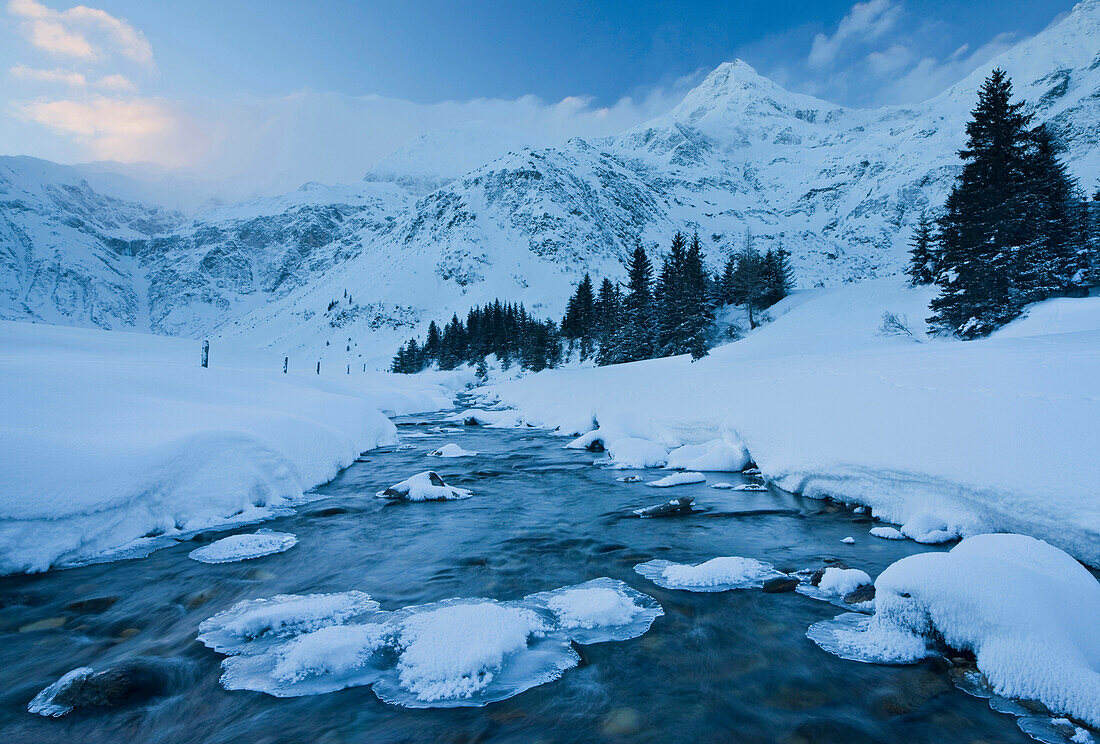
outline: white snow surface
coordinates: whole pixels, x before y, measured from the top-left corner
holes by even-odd
[[[255,533],[233,535],[213,542],[190,552],[187,557],[200,562],[215,564],[241,561],[278,553],[288,550],[298,543],[296,535],[268,530],[260,530]]]
[[[0,449],[4,454],[4,476],[0,485],[0,574],[34,571],[146,550],[191,532],[258,521],[308,499],[304,492],[331,479],[365,450],[397,442],[396,429],[380,410],[401,414],[450,406],[451,393],[428,379],[378,373],[342,375],[282,374],[282,358],[214,341],[208,370],[200,367],[200,341],[0,321]]]
[[[678,472],[653,481],[647,482],[645,486],[662,488],[688,484],[701,483],[705,482],[706,478],[702,473],[694,472]]]
[[[667,448],[656,442],[641,438],[631,437],[624,437],[612,441],[607,447],[607,451],[610,462],[609,466],[618,469],[633,469],[661,467],[667,463],[669,453]]]
[[[834,596],[843,597],[861,586],[872,583],[871,579],[867,573],[859,569],[832,567],[827,567],[824,572],[817,588],[823,593]]]
[[[919,337],[934,289],[907,287],[901,279],[887,278],[844,287],[797,292],[768,311],[776,319],[693,364],[686,356],[596,368],[552,370],[489,386],[489,392],[530,420],[553,426],[593,419],[625,443],[606,437],[615,462],[628,459],[631,467],[660,464],[665,445],[702,444],[718,438],[743,443],[767,480],[786,490],[868,506],[878,519],[905,526],[912,519],[961,536],[997,531],[1027,533],[1046,540],[1092,565],[1100,565],[1100,501],[1093,495],[1100,478],[1100,400],[1095,391],[1100,374],[1100,325],[1084,331],[1075,319],[1070,333],[1059,333],[1057,320],[1050,319],[1044,334],[969,341],[883,337],[878,331],[884,311],[907,315]],[[1051,317],[1045,302],[1029,310],[1029,317]],[[928,538],[938,530],[910,530]]]
[[[895,540],[900,540],[905,539],[905,535],[899,530],[893,527],[887,526],[878,526],[870,529],[869,532],[870,535],[884,539]]]
[[[813,625],[807,635],[828,651],[858,661],[893,663],[912,661],[932,653],[930,637],[934,634],[952,648],[971,651],[994,693],[1004,697],[1039,700],[1056,714],[1069,715],[1095,727],[1100,725],[1100,633],[1096,633],[1100,609],[1100,582],[1068,554],[1033,537],[1010,534],[990,534],[968,537],[948,552],[919,554],[899,560],[882,572],[876,581],[875,616],[845,616]]]
[[[635,566],[636,572],[664,588],[700,592],[720,592],[734,589],[759,588],[769,579],[785,576],[768,563],[739,556],[714,558],[696,565],[674,563],[666,560],[652,560]]]
[[[409,707],[478,706],[510,697],[539,684],[552,681],[581,660],[571,645],[626,640],[643,634],[663,611],[653,599],[609,578],[597,578],[583,584],[529,595],[514,603],[481,598],[458,598],[384,612],[362,592],[249,600],[200,624],[200,642],[226,655],[221,683],[228,689],[258,690],[279,697],[321,694],[352,686],[373,684],[375,693],[382,701]]]
[[[751,459],[743,444],[739,441],[729,442],[722,438],[698,445],[685,445],[677,448],[669,453],[666,468],[709,472],[722,471],[739,472],[749,465]]]

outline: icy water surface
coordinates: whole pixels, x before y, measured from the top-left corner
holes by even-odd
[[[703,483],[661,490],[615,480],[632,472],[592,468],[593,454],[561,449],[566,440],[538,431],[465,427],[461,432],[404,440],[413,448],[372,451],[318,492],[321,498],[263,527],[297,536],[298,544],[284,552],[238,563],[206,564],[187,558],[199,546],[232,533],[256,532],[256,527],[202,536],[140,559],[0,580],[0,743],[197,742],[242,744],[256,742],[811,742],[1029,742],[1011,716],[994,713],[985,701],[955,690],[946,672],[934,665],[884,666],[846,662],[819,649],[805,634],[809,624],[840,614],[838,607],[794,593],[766,594],[756,589],[701,594],[660,588],[634,572],[634,565],[657,558],[691,564],[727,554],[756,558],[785,571],[822,565],[823,558],[838,558],[875,576],[895,559],[934,548],[868,536],[871,520],[825,503],[778,492],[716,490]],[[575,647],[582,661],[557,680],[481,708],[413,709],[382,703],[368,686],[282,700],[257,692],[223,690],[219,682],[223,657],[195,641],[200,622],[242,600],[284,594],[365,591],[386,611],[456,597],[484,597],[507,601],[607,576],[655,598],[665,611],[644,635],[628,640]],[[36,693],[75,667],[104,668],[143,657],[171,670],[161,695],[125,707],[99,710],[79,709],[57,720],[30,714],[25,708]],[[458,501],[390,504],[374,493],[429,468],[450,484],[474,491],[471,498]],[[632,519],[631,509],[691,494],[702,511],[672,518]],[[425,454],[450,441],[481,454],[472,457],[430,458]],[[427,432],[439,417],[399,419],[402,432]],[[746,483],[740,474],[707,473],[708,482]]]

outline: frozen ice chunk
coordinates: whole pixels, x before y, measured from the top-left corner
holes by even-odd
[[[654,560],[634,566],[636,572],[664,588],[701,592],[712,592],[761,587],[767,579],[786,576],[769,564],[749,558],[732,556],[714,558],[698,565],[679,564],[663,560]]]
[[[870,535],[884,539],[895,540],[900,540],[905,539],[905,536],[902,532],[895,528],[890,526],[878,526],[870,529],[869,532]]]
[[[766,485],[754,483],[744,483],[733,486],[731,490],[751,492],[764,492],[768,490]]]
[[[257,650],[250,640],[283,638],[343,623],[359,615],[377,610],[380,605],[360,590],[336,593],[300,595],[278,595],[268,598],[244,600],[200,623],[198,640],[208,647],[225,654],[238,654],[248,648]]]
[[[627,437],[615,440],[608,448],[610,467],[620,469],[631,469],[661,467],[667,463],[668,455],[668,450],[660,444],[644,439]]]
[[[216,541],[192,551],[187,555],[191,559],[205,563],[215,564],[241,561],[278,553],[288,550],[298,543],[298,538],[292,534],[262,529],[255,533],[233,535]]]
[[[558,677],[579,660],[573,650],[562,642],[536,643],[552,628],[549,620],[533,610],[490,600],[451,600],[406,610],[396,620],[398,661],[395,675],[388,675],[374,685],[375,693],[384,701],[414,707],[478,706],[506,698]]]
[[[1093,726],[1100,726],[1100,635],[1096,631],[1100,608],[1100,584],[1083,566],[1066,553],[1042,541],[1022,535],[988,534],[966,538],[950,551],[909,556],[890,565],[876,580],[875,616],[838,626],[834,620],[811,628],[810,638],[827,650],[863,661],[897,661],[921,656],[917,651],[931,638],[941,639],[949,647],[974,653],[977,666],[995,693],[1006,698],[1037,699],[1055,713],[1070,716]]]
[[[423,501],[453,500],[467,498],[472,495],[470,490],[447,485],[435,472],[426,471],[415,475],[376,494],[377,497],[396,500]]]
[[[616,479],[619,482],[630,483],[634,483],[641,482],[645,479],[641,476],[635,475],[630,475],[626,476],[623,476]]]
[[[477,452],[467,450],[454,443],[449,443],[427,454],[427,455],[444,458],[453,458],[478,455]]]
[[[702,473],[696,472],[678,472],[653,481],[647,482],[645,486],[662,488],[688,484],[705,482],[706,478]]]
[[[231,690],[242,689],[264,692],[277,697],[288,697],[319,694],[374,683],[383,674],[381,653],[391,639],[392,629],[384,624],[369,623],[349,625],[333,625],[295,637],[262,654],[232,656],[223,662],[222,686]]]
[[[845,613],[833,619],[818,622],[809,627],[806,636],[823,649],[844,659],[869,663],[898,664],[911,663],[932,654],[924,638],[894,624],[881,622],[877,617],[858,613]]]
[[[739,443],[731,443],[720,438],[703,444],[682,446],[669,453],[666,467],[671,468],[698,471],[724,471],[739,472],[750,463],[751,459],[745,447]]]
[[[48,717],[60,717],[70,712],[74,707],[65,700],[58,699],[58,693],[68,690],[71,686],[92,675],[94,671],[91,667],[81,667],[70,671],[53,683],[38,693],[28,705],[28,712]]]
[[[582,644],[625,640],[645,634],[655,619],[664,613],[655,600],[619,581],[603,577],[579,585],[531,595],[525,598],[525,602],[546,607],[554,614],[560,626],[571,639]]]

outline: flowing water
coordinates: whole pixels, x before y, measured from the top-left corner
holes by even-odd
[[[956,690],[938,665],[883,666],[841,661],[804,637],[809,624],[841,613],[838,607],[794,593],[766,594],[757,589],[702,594],[661,589],[632,571],[635,564],[655,558],[694,563],[725,554],[766,560],[784,571],[821,566],[824,558],[838,558],[873,575],[903,556],[934,549],[907,541],[880,540],[867,535],[870,519],[830,504],[776,491],[757,493],[710,489],[705,483],[658,490],[615,480],[631,472],[592,467],[592,453],[562,449],[564,441],[543,431],[465,427],[461,432],[405,440],[412,448],[371,451],[317,492],[319,499],[263,526],[297,535],[300,542],[287,552],[244,562],[210,565],[187,559],[189,551],[223,534],[204,535],[140,559],[0,579],[0,743],[199,742],[235,744],[258,742],[848,742],[1029,742],[1012,717],[993,712],[986,702]],[[581,647],[582,663],[559,679],[485,708],[411,709],[384,704],[365,686],[317,696],[279,699],[255,692],[225,691],[218,683],[222,657],[194,641],[199,622],[243,599],[286,594],[364,590],[389,609],[454,597],[513,599],[603,576],[619,579],[658,600],[665,612],[641,638]],[[102,669],[133,659],[149,659],[172,671],[166,688],[147,700],[116,708],[79,709],[57,720],[29,714],[25,706],[37,692],[76,666]],[[391,504],[375,497],[375,492],[426,468],[435,470],[450,484],[474,490],[465,501]],[[694,495],[701,511],[685,516],[646,520],[626,517],[632,509],[673,497]],[[480,455],[453,459],[427,458],[426,451],[452,441]],[[399,418],[402,432],[426,432],[440,417]],[[744,482],[742,475],[709,473],[708,482]]]

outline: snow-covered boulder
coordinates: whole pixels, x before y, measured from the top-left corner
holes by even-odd
[[[749,453],[741,443],[732,443],[724,439],[716,439],[703,444],[682,446],[671,451],[668,455],[666,468],[709,472],[720,471],[740,472],[752,462]]]
[[[875,583],[875,615],[847,615],[812,625],[807,635],[821,647],[844,658],[865,662],[904,663],[935,654],[935,639],[940,639],[951,648],[971,652],[993,692],[1004,697],[1039,700],[1054,713],[1071,716],[1092,726],[1100,726],[1100,633],[1096,632],[1100,610],[1100,585],[1088,570],[1064,552],[1032,537],[1009,534],[988,534],[966,538],[949,552],[920,554],[901,559],[882,572]]]
[[[667,502],[632,510],[634,515],[645,518],[669,516],[690,513],[694,503],[694,497],[685,496],[674,499]]]
[[[215,564],[242,561],[283,552],[297,544],[298,538],[292,534],[259,529],[256,533],[234,535],[221,539],[189,552],[188,557],[199,562]]]
[[[745,557],[732,556],[715,558],[696,565],[674,563],[666,560],[654,560],[634,566],[636,572],[664,588],[700,592],[718,592],[736,589],[761,588],[766,580],[785,576],[768,563]]]
[[[958,528],[950,525],[947,519],[933,512],[918,512],[908,519],[900,528],[900,532],[905,536],[917,542],[927,544],[935,544],[947,542],[958,539],[960,535]]]
[[[879,527],[874,527],[869,530],[870,535],[884,539],[893,540],[901,540],[905,539],[905,535],[898,529],[890,526],[877,526]]]
[[[415,501],[433,501],[452,500],[468,498],[473,493],[469,490],[447,485],[438,474],[432,471],[423,471],[382,491],[377,492],[376,497],[396,500]]]
[[[599,453],[605,451],[606,445],[603,433],[598,430],[589,431],[575,438],[565,445],[565,449],[581,449]]]
[[[456,444],[449,443],[428,453],[428,456],[447,458],[453,458],[471,456],[479,454],[474,451],[467,450]]]

